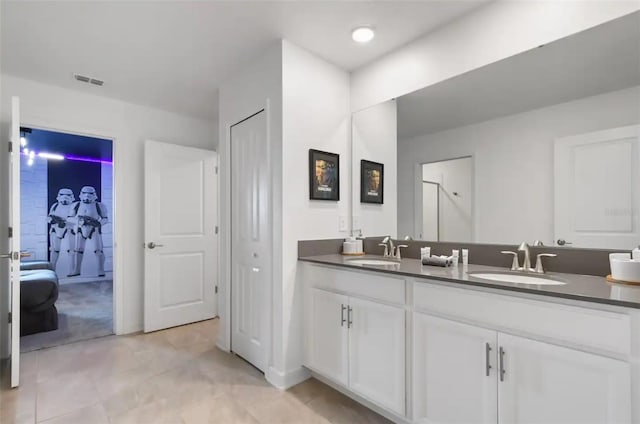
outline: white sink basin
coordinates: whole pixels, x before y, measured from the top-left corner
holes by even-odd
[[[523,274],[487,272],[477,272],[468,274],[471,276],[488,280],[512,283],[521,284],[546,285],[565,285],[565,282],[547,277]]]
[[[396,261],[377,259],[357,258],[359,259],[352,259],[348,260],[348,263],[352,264],[381,266],[386,265],[394,265],[400,263]]]

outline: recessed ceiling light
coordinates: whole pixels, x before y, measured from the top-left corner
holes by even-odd
[[[370,27],[363,26],[356,28],[352,31],[352,38],[355,42],[362,43],[368,43],[374,38],[375,34],[374,30]]]

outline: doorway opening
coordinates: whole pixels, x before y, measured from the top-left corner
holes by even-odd
[[[109,335],[113,334],[113,140],[33,128],[21,127],[21,166],[20,170],[21,210],[21,248],[28,256],[21,263],[21,330],[21,351],[26,352]]]
[[[419,232],[420,239],[435,241],[473,242],[473,165],[471,156],[459,158],[421,164],[421,187],[422,199],[421,206],[422,212],[420,222],[423,230]]]

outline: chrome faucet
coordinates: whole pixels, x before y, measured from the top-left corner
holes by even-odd
[[[524,260],[522,268],[519,264],[518,253],[510,251],[501,251],[502,254],[508,254],[513,255],[513,259],[511,269],[513,271],[532,272],[541,273],[539,274],[545,273],[543,266],[542,257],[556,257],[556,254],[542,253],[537,255],[536,265],[535,269],[531,267],[530,250],[529,246],[526,242],[522,242],[516,251],[520,251],[524,252]],[[536,243],[536,245],[542,245],[542,243]]]
[[[520,270],[524,271],[525,272],[533,271],[532,267],[531,269],[530,250],[529,246],[526,242],[522,242],[518,248],[517,250],[519,251],[523,251],[524,253],[524,260],[523,265]]]
[[[377,245],[386,247],[385,248],[383,257],[394,257],[396,256],[395,247],[392,240],[390,236],[386,236],[382,241],[382,242]]]

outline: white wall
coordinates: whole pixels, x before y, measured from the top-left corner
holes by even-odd
[[[532,241],[538,239],[549,245],[553,245],[553,163],[553,145],[556,138],[640,123],[640,86],[590,97],[438,133],[400,140],[398,146],[398,184],[403,185],[413,185],[413,168],[416,164],[472,155],[474,164],[475,195],[474,210],[474,238],[476,242],[515,243],[524,240]],[[399,215],[399,225],[401,233],[408,230],[415,217],[409,213]],[[399,204],[412,203],[413,199],[401,191],[398,200]]]
[[[397,237],[397,194],[398,190],[397,179],[397,101],[391,100],[371,107],[353,114],[352,123],[352,137],[353,159],[352,163],[353,189],[353,230],[357,233],[360,229],[365,237],[389,235],[393,237]],[[369,204],[360,202],[361,159],[363,159],[384,164],[383,204]]]
[[[429,163],[422,166],[422,180],[435,182],[439,183],[439,218],[438,222],[439,232],[439,241],[473,241],[472,231],[473,177],[473,164],[471,158],[461,158],[459,159]],[[420,215],[418,222],[422,221],[424,214]],[[399,203],[399,207],[403,207],[403,203]],[[421,181],[418,186],[422,186]]]
[[[214,121],[209,122],[102,97],[35,82],[8,75],[1,75],[1,117],[5,132],[10,118],[10,97],[15,94],[21,98],[22,123],[27,126],[115,139],[115,210],[111,212],[116,221],[116,238],[117,283],[121,289],[116,295],[122,309],[123,318],[121,323],[116,323],[117,329],[124,333],[142,330],[143,310],[143,225],[144,221],[143,202],[143,145],[145,138],[208,149],[216,148],[217,129]],[[7,182],[4,174],[0,190],[0,204],[6,204]],[[0,226],[0,245],[6,245],[6,231]],[[3,207],[0,211],[0,222],[6,222],[6,211]],[[6,163],[5,149],[1,149],[0,161]]]
[[[369,64],[352,73],[352,110],[356,111],[414,91],[463,73],[500,60],[639,10],[640,3],[635,1],[600,0],[592,1],[521,1],[500,0],[491,3]]]
[[[349,164],[351,159],[350,148],[350,82],[348,73],[335,66],[284,40],[283,45],[283,193],[283,249],[282,306],[284,369],[284,384],[289,385],[302,375],[303,320],[302,309],[302,282],[299,277],[297,257],[297,241],[307,239],[341,238],[348,235],[349,231],[339,232],[339,217],[343,217],[348,224],[350,212],[350,185]],[[311,148],[340,154],[340,202],[309,200],[308,152]]]

